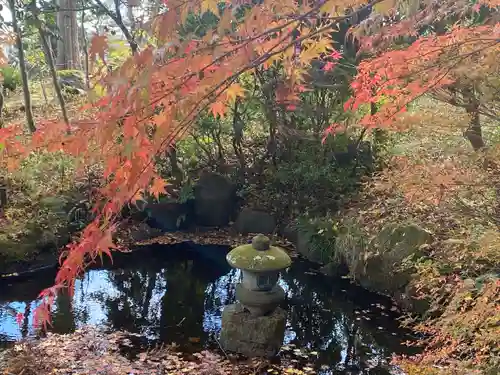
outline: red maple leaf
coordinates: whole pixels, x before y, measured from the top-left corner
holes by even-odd
[[[329,135],[333,135],[344,131],[345,129],[346,128],[342,125],[337,123],[333,123],[325,129],[322,139],[322,143],[324,144],[326,140]]]
[[[326,62],[326,63],[323,68],[324,71],[330,71],[337,65],[336,62]]]
[[[332,53],[328,56],[335,60],[338,60],[342,58],[342,54],[338,51],[334,49]]]
[[[17,324],[20,328],[24,319],[24,314],[19,312],[16,315],[15,319]]]

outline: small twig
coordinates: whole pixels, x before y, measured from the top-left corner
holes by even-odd
[[[184,317],[177,325],[179,328],[181,324],[185,321],[186,317]]]
[[[216,336],[214,334],[214,337],[219,346],[221,350],[224,354],[227,360],[231,360],[230,359],[228,355],[220,343],[220,342]]]

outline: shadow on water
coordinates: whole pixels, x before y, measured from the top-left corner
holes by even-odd
[[[115,255],[114,262],[89,271],[76,283],[74,296],[60,295],[54,307],[51,332],[67,333],[82,325],[91,324],[115,330],[123,330],[144,335],[150,344],[175,342],[184,350],[193,351],[205,348],[218,348],[217,338],[220,332],[222,307],[234,301],[235,284],[239,279],[239,272],[230,268],[224,259],[228,248],[217,246],[174,245],[176,246],[150,248],[136,253]],[[398,328],[396,312],[391,311],[391,302],[354,286],[346,280],[329,279],[318,274],[310,263],[296,259],[280,281],[287,293],[286,307],[288,312],[287,330],[284,344],[318,351],[318,362],[328,366],[336,373],[388,374],[387,360],[393,353],[404,354],[415,353],[401,343],[413,339],[409,333]],[[54,274],[49,272],[34,279],[9,285],[0,283],[0,348],[20,338],[37,335],[32,325],[33,312],[37,305],[36,298],[41,289],[50,286],[54,279]],[[18,311],[26,317],[19,326],[14,317]]]

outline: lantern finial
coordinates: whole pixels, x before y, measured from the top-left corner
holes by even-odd
[[[266,236],[262,234],[260,234],[255,236],[252,240],[252,245],[255,250],[260,251],[265,251],[269,249],[270,247],[270,239]]]

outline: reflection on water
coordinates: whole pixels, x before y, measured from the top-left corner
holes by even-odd
[[[177,343],[187,350],[196,350],[202,347],[217,347],[217,338],[220,331],[222,306],[234,302],[234,287],[240,276],[238,271],[230,269],[225,262],[225,249],[218,247],[202,249],[205,254],[179,247],[173,249],[152,249],[144,253],[115,257],[115,265],[92,270],[76,283],[74,296],[60,295],[54,307],[52,331],[62,333],[70,332],[81,325],[91,324],[143,334],[154,342]],[[406,333],[399,330],[390,306],[343,280],[333,281],[310,272],[310,264],[296,260],[293,265],[283,276],[280,282],[287,293],[288,322],[285,343],[305,347],[319,352],[319,362],[344,373],[387,374],[385,362],[393,353],[410,353],[400,342],[407,340]],[[5,344],[26,336],[35,335],[32,325],[32,313],[38,303],[34,300],[41,289],[53,282],[53,274],[38,279],[10,285],[0,285],[0,343]],[[26,315],[19,326],[15,318],[17,311]]]

